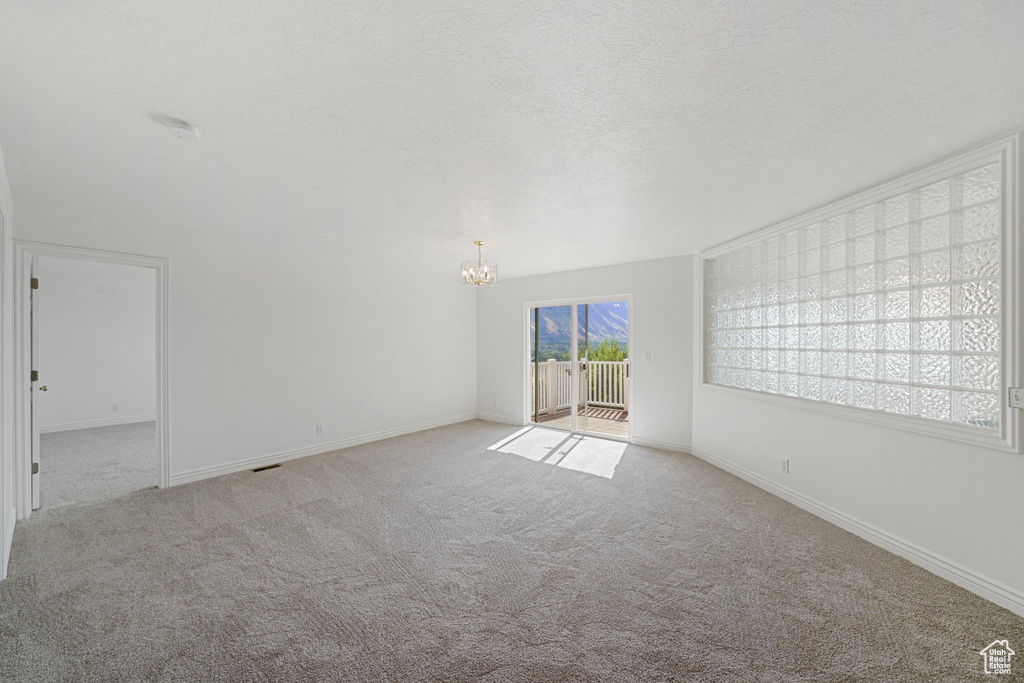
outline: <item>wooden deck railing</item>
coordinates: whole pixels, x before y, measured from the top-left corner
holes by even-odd
[[[580,397],[585,396],[587,404],[593,406],[617,408],[629,411],[629,359],[622,361],[578,361],[580,382]],[[534,372],[535,365],[531,363],[531,404],[535,395],[538,401],[539,414],[551,413],[571,407],[571,371],[572,361],[550,360],[540,364],[539,373]]]

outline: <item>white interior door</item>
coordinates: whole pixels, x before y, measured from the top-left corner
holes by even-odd
[[[42,381],[39,371],[39,335],[38,331],[39,317],[39,303],[37,295],[38,261],[38,257],[33,257],[31,263],[30,310],[31,360],[32,378],[30,396],[31,450],[32,471],[31,482],[32,510],[40,509],[40,448],[41,398],[47,387]]]

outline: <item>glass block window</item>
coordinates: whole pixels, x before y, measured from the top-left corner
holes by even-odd
[[[1000,369],[1001,169],[998,161],[881,201],[717,255],[705,261],[705,381],[709,383],[993,430],[999,429],[1001,377]]]

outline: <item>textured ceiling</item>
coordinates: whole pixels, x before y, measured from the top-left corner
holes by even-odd
[[[235,0],[22,2],[0,0],[0,132],[15,202],[61,204],[109,215],[111,221],[147,222],[378,261],[387,253],[456,269],[480,238],[507,277],[689,253],[798,213],[1024,124],[1024,4],[1018,0],[851,1],[827,0],[669,2],[533,0],[333,3]],[[199,144],[178,141],[152,120],[162,114],[190,120],[204,130]]]

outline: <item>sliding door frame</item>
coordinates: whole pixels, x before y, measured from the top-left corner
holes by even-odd
[[[576,420],[576,404],[579,390],[578,365],[578,306],[586,304],[611,303],[623,301],[627,302],[628,326],[628,343],[631,365],[635,362],[634,356],[635,352],[633,335],[634,325],[634,311],[633,294],[626,294],[594,296],[524,302],[522,315],[523,327],[522,337],[523,347],[521,355],[523,362],[523,395],[522,413],[524,426],[534,424],[531,409],[531,336],[530,332],[531,320],[531,310],[537,308],[571,306],[572,328],[572,343],[571,356],[573,372],[572,390],[571,433],[631,443],[633,435],[633,421],[631,413],[627,423],[628,436],[624,437],[577,429]],[[633,392],[633,382],[631,378],[628,390],[630,413],[634,405]]]

